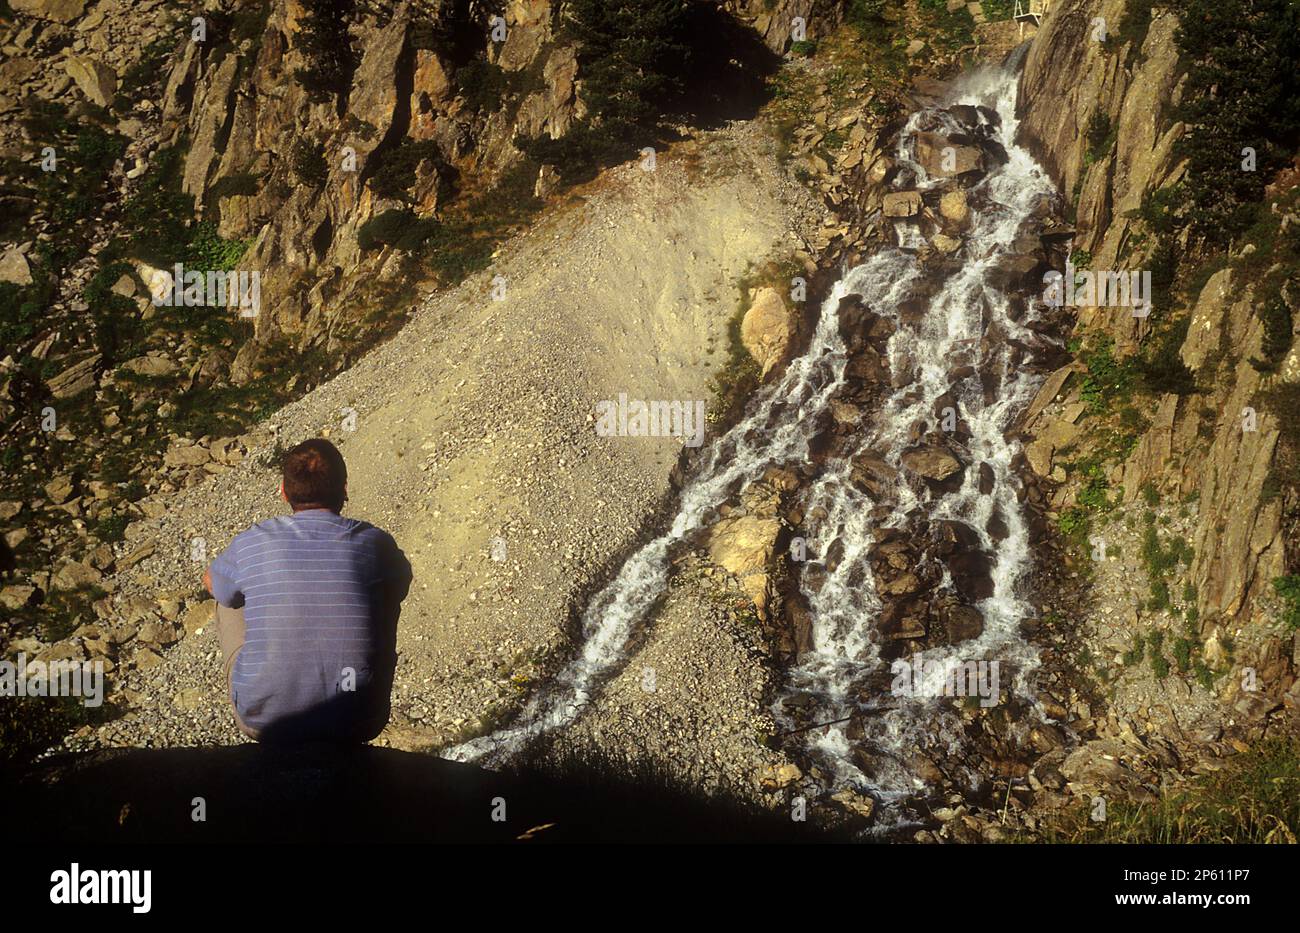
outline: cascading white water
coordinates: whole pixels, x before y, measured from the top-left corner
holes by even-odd
[[[1019,447],[1003,435],[1040,386],[1040,378],[1009,364],[1007,344],[995,345],[978,360],[978,371],[992,370],[997,388],[988,404],[977,371],[955,386],[950,378],[952,359],[975,344],[993,324],[1010,338],[1033,339],[1025,325],[1038,317],[1032,302],[1022,324],[1011,319],[1009,299],[990,284],[989,274],[1010,248],[1032,211],[1054,191],[1051,181],[1025,150],[1015,145],[1014,74],[983,69],[965,78],[953,103],[988,106],[1002,118],[995,137],[1007,150],[1008,162],[992,171],[970,194],[980,203],[958,264],[913,324],[893,315],[897,328],[887,347],[891,369],[913,363],[917,380],[888,397],[847,456],[830,461],[806,498],[804,514],[825,514],[809,540],[809,553],[824,554],[835,541],[843,553],[818,586],[800,585],[811,609],[813,650],[802,656],[773,712],[787,728],[796,725],[785,704],[797,696],[804,720],[833,724],[804,733],[805,752],[832,771],[831,786],[851,785],[888,802],[924,788],[907,763],[917,750],[949,751],[956,745],[962,723],[939,694],[955,668],[972,659],[998,660],[1002,671],[1016,671],[1011,691],[1025,697],[1038,654],[1020,635],[1019,624],[1031,609],[1017,594],[1017,585],[1029,562],[1028,531],[1011,465]],[[977,604],[986,625],[976,640],[925,652],[923,696],[858,718],[852,742],[844,719],[864,711],[861,686],[885,667],[871,634],[880,603],[868,558],[878,524],[872,520],[874,502],[850,482],[851,456],[871,450],[899,473],[881,498],[895,505],[881,527],[905,527],[907,513],[920,506],[931,520],[960,520],[979,535],[982,548],[993,556],[993,594]],[[946,494],[917,493],[906,481],[900,455],[910,446],[909,426],[932,418],[938,399],[954,393],[959,418],[969,426],[970,464],[986,463],[994,476],[991,493],[980,493],[977,470],[967,468],[961,488]],[[899,159],[916,173],[921,191],[934,184],[912,157],[912,141],[924,112],[914,115],[900,136]],[[894,306],[885,294],[862,291],[863,303],[887,317]],[[1006,537],[996,542],[984,528],[996,510],[1006,523]],[[850,754],[852,744],[870,749],[871,775],[865,774]],[[893,253],[902,262],[910,236]],[[946,571],[941,590],[952,585]]]
[[[585,610],[581,621],[582,649],[543,690],[536,693],[513,725],[445,751],[444,756],[463,761],[506,759],[534,737],[576,720],[601,680],[623,660],[630,635],[666,588],[670,547],[711,519],[715,509],[762,475],[769,466],[805,462],[822,413],[844,384],[848,356],[836,312],[843,297],[857,294],[870,309],[899,322],[888,348],[892,366],[907,354],[919,367],[916,383],[886,399],[848,455],[830,459],[806,496],[804,514],[825,514],[807,534],[811,554],[824,554],[834,541],[843,552],[818,589],[803,587],[813,614],[813,648],[788,675],[788,686],[773,708],[778,721],[790,723],[783,704],[796,695],[814,704],[811,720],[824,722],[849,716],[861,708],[856,689],[882,666],[872,635],[880,605],[868,560],[875,526],[872,501],[848,481],[852,454],[871,449],[896,467],[908,443],[908,424],[928,415],[937,398],[953,389],[946,375],[953,352],[976,343],[993,321],[1011,336],[1028,334],[1008,315],[1008,301],[986,279],[1040,199],[1053,191],[1049,178],[1015,142],[1015,73],[989,70],[969,75],[956,103],[984,104],[1002,116],[996,139],[1008,150],[1009,162],[992,170],[976,189],[987,204],[976,213],[959,263],[935,294],[920,321],[904,323],[894,309],[909,296],[922,274],[914,251],[920,239],[909,235],[898,247],[881,249],[838,281],[825,301],[808,349],[777,382],[762,390],[749,415],[713,444],[697,476],[685,487],[672,528],[637,551]],[[959,491],[929,499],[899,480],[891,491],[898,517],[918,506],[934,518],[955,518],[982,529],[993,509],[1000,509],[1010,533],[997,543],[980,529],[984,547],[995,556],[993,595],[979,605],[986,627],[977,641],[932,652],[932,659],[998,657],[1016,664],[1019,692],[1036,656],[1016,628],[1029,608],[1016,596],[1016,585],[1028,562],[1027,531],[1010,465],[1017,449],[1002,434],[1038,387],[1035,376],[1015,370],[995,349],[978,367],[996,367],[1000,387],[992,404],[985,404],[977,377],[957,399],[961,417],[969,426],[971,460],[991,465],[995,481],[992,495],[980,495],[971,469]],[[905,750],[924,734],[946,737],[955,725],[935,704],[915,704],[869,719],[865,739],[882,760],[870,778],[855,764],[844,724],[805,733],[805,751],[830,767],[835,785],[850,784],[888,800],[921,788],[905,763]],[[910,142],[922,113],[917,113],[902,133],[900,156],[915,172],[921,189],[932,184],[911,157]]]

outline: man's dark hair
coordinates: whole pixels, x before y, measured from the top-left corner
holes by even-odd
[[[282,466],[284,493],[290,504],[295,509],[324,508],[340,512],[346,498],[345,487],[348,476],[343,456],[332,443],[322,438],[315,438],[303,442],[291,449],[284,457]]]

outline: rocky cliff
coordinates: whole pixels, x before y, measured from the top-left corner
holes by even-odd
[[[1025,421],[1028,461],[1048,497],[1057,527],[1078,545],[1077,571],[1091,581],[1092,604],[1069,623],[1087,634],[1083,668],[1109,702],[1093,703],[1084,732],[1107,742],[1122,737],[1124,766],[1151,774],[1162,748],[1177,747],[1192,759],[1228,752],[1245,738],[1271,731],[1300,707],[1296,674],[1300,640],[1273,588],[1295,559],[1286,552],[1294,500],[1277,457],[1281,412],[1271,400],[1298,375],[1290,325],[1273,337],[1257,289],[1288,260],[1270,238],[1197,242],[1185,221],[1164,210],[1186,175],[1185,123],[1179,120],[1188,64],[1180,56],[1177,14],[1159,6],[1145,19],[1123,0],[1066,0],[1053,5],[1026,57],[1019,98],[1023,135],[1071,199],[1075,221],[1072,264],[1099,274],[1145,270],[1156,280],[1151,305],[1142,309],[1081,301],[1074,326],[1075,360],[1049,381]],[[1284,173],[1268,190],[1262,212],[1267,229],[1285,231],[1295,223],[1295,178]],[[1073,763],[1075,777],[1093,760],[1082,750]]]

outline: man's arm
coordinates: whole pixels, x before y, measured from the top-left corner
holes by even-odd
[[[203,586],[206,592],[210,594],[212,593],[212,585],[211,568],[209,567],[205,568],[203,576]]]

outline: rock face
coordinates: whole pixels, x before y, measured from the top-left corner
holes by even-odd
[[[1283,519],[1291,497],[1276,477],[1280,428],[1293,414],[1269,400],[1272,392],[1300,379],[1294,348],[1269,372],[1251,363],[1267,356],[1258,289],[1261,275],[1241,268],[1239,243],[1222,267],[1186,296],[1181,306],[1162,309],[1186,321],[1186,335],[1122,307],[1079,307],[1077,331],[1107,338],[1120,361],[1162,339],[1174,341],[1167,351],[1191,374],[1183,389],[1142,395],[1133,444],[1096,474],[1120,505],[1174,522],[1188,549],[1186,565],[1177,571],[1200,660],[1216,671],[1209,688],[1179,685],[1182,724],[1170,726],[1170,742],[1184,742],[1193,706],[1220,708],[1219,728],[1242,728],[1244,723],[1259,722],[1293,693],[1297,666],[1292,635],[1279,639],[1272,581],[1288,572],[1286,542],[1295,538]],[[1090,253],[1092,270],[1151,270],[1155,238],[1138,214],[1154,193],[1178,183],[1186,172],[1174,149],[1186,128],[1173,117],[1183,91],[1176,38],[1178,17],[1171,7],[1156,9],[1138,49],[1093,41],[1091,33],[1098,16],[1114,27],[1126,12],[1125,0],[1057,0],[1026,57],[1019,93],[1021,131],[1038,158],[1077,203],[1073,247]],[[1087,372],[1083,358],[1051,376],[1023,418],[1026,459],[1059,512],[1075,505],[1082,486],[1062,466],[1097,449],[1092,426],[1110,415],[1086,404],[1075,372]],[[1099,610],[1125,621],[1108,623],[1118,642],[1173,624],[1153,599],[1116,613],[1102,592]],[[1126,783],[1113,761],[1104,762],[1106,773],[1090,774],[1080,763],[1098,761],[1091,744],[1072,753],[1060,770],[1074,783]],[[1172,690],[1168,683],[1154,688],[1155,704],[1134,685],[1114,692],[1115,716],[1143,715]],[[1237,671],[1248,666],[1259,674],[1259,690],[1242,694]],[[1235,652],[1224,651],[1224,632],[1237,638]],[[1151,571],[1139,565],[1135,569],[1145,589]],[[1297,296],[1283,293],[1294,320]],[[1170,537],[1152,526],[1157,541]]]
[[[774,368],[788,359],[797,329],[797,321],[781,293],[770,287],[757,289],[752,303],[742,319],[741,338],[744,347],[762,368],[762,374],[765,378]]]

